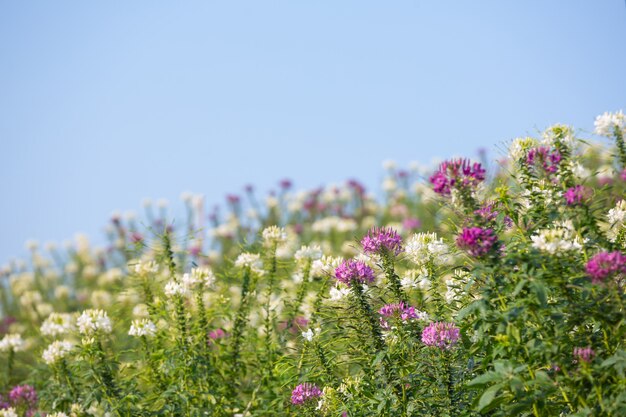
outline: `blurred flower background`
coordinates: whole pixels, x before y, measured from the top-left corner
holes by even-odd
[[[193,198],[206,212],[229,196],[231,203],[251,183],[264,197],[269,190],[308,189],[357,178],[372,192],[382,193],[394,184],[383,183],[382,160],[395,160],[400,167],[413,166],[428,176],[433,157],[475,156],[480,146],[490,149],[527,131],[530,136],[559,121],[591,132],[596,114],[625,107],[626,94],[626,8],[622,0],[595,1],[465,2],[404,1],[389,3],[363,1],[331,2],[166,2],[162,1],[52,2],[0,2],[0,166],[2,203],[0,262],[28,253],[23,243],[30,238],[61,242],[81,230],[97,243],[104,241],[103,227],[111,216],[143,217],[142,199],[151,198],[154,211],[170,203],[170,218],[185,218],[185,209],[178,197]],[[487,154],[486,160],[492,163],[502,155]]]

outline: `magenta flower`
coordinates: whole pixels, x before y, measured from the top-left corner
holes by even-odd
[[[470,228],[464,228],[461,233],[457,238],[456,243],[459,248],[467,251],[471,256],[478,257],[484,256],[490,252],[496,243],[498,239],[493,230],[488,228],[472,227]]]
[[[425,313],[418,311],[412,306],[407,305],[403,302],[399,302],[401,303],[388,304],[384,306],[380,309],[378,313],[382,316],[380,320],[381,327],[385,329],[389,329],[390,327],[389,323],[382,317],[389,318],[393,317],[398,318],[404,322],[409,320],[420,319],[424,319],[427,317]]]
[[[375,278],[373,270],[362,261],[350,260],[345,261],[335,269],[335,276],[337,280],[349,286],[354,281],[362,283],[369,283],[373,282]]]
[[[208,333],[208,335],[210,339],[215,340],[224,338],[228,335],[226,333],[223,329],[219,328],[218,328]]]
[[[402,239],[395,230],[391,228],[381,227],[373,227],[368,233],[368,234],[361,239],[361,244],[365,253],[379,254],[386,253],[392,253],[397,255],[403,251],[402,243]]]
[[[626,181],[626,168],[621,172],[620,176],[623,181]]]
[[[421,338],[422,342],[428,346],[437,347],[441,349],[449,349],[457,343],[460,337],[460,330],[452,323],[436,322],[430,324],[423,329]]]
[[[587,201],[591,196],[591,189],[588,188],[581,185],[577,185],[570,188],[564,193],[564,197],[566,201],[567,205],[575,205],[580,204]]]
[[[421,222],[419,219],[415,218],[405,218],[403,221],[403,228],[408,231],[412,231],[421,227]]]
[[[588,261],[586,265],[586,271],[591,278],[594,284],[601,283],[614,276],[620,274],[626,274],[626,256],[617,250],[613,252],[602,252],[597,254]]]
[[[8,397],[10,402],[12,406],[18,407],[22,407],[26,408],[30,410],[34,410],[37,405],[37,394],[33,386],[27,385],[17,385],[10,391]]]
[[[577,359],[578,360],[588,363],[592,360],[595,355],[595,352],[589,347],[583,348],[579,347],[575,347],[577,348],[574,348],[573,354]]]
[[[321,397],[323,393],[316,385],[308,383],[304,383],[297,386],[292,392],[291,403],[295,405],[301,405],[311,400]]]
[[[433,185],[433,188],[436,193],[443,195],[450,195],[452,188],[467,188],[476,186],[480,182],[484,181],[486,172],[482,167],[480,163],[472,163],[466,159],[459,159],[455,160],[444,161],[436,172],[430,177],[430,181]]]
[[[527,165],[541,166],[546,173],[554,174],[558,171],[558,167],[561,160],[561,156],[558,150],[551,150],[550,148],[543,146],[539,146],[541,147],[534,148],[529,151],[527,155]]]

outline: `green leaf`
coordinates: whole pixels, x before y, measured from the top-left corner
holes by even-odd
[[[489,406],[490,406],[496,397],[496,395],[501,388],[501,384],[497,384],[487,389],[481,396],[478,405],[478,411],[482,411]]]

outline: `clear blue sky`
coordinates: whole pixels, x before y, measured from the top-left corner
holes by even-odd
[[[0,223],[0,263],[25,252],[22,245],[27,238],[61,241],[81,231],[97,238],[113,209],[140,211],[142,198],[166,198],[175,203],[183,190],[204,193],[209,203],[220,202],[226,193],[240,190],[248,182],[266,190],[284,176],[293,179],[297,187],[306,188],[356,177],[377,188],[381,174],[380,161],[391,157],[403,165],[412,160],[427,162],[434,156],[467,155],[560,121],[590,131],[597,113],[626,109],[626,6],[624,0],[502,1],[182,1],[6,1],[0,1],[0,193],[2,200]]]

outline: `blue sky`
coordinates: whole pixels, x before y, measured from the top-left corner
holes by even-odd
[[[428,162],[435,156],[468,155],[561,121],[591,132],[596,114],[626,108],[626,6],[623,0],[571,1],[406,1],[380,2],[362,1],[195,2],[135,1],[80,2],[76,1],[0,1],[0,130],[1,174],[0,263],[22,253],[25,239],[61,241],[81,231],[97,239],[110,214],[116,209],[140,211],[142,198],[166,198],[175,203],[183,190],[205,194],[208,204],[221,202],[226,193],[239,191],[248,182],[266,190],[288,176],[300,189],[357,177],[375,190],[382,172],[379,164],[385,159]]]

